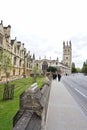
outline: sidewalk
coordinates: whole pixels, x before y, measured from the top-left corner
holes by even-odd
[[[61,80],[61,82],[56,81],[58,80],[53,80],[52,82],[50,94],[48,108],[46,123],[45,130],[87,130],[87,118],[84,114],[79,106],[74,99],[70,94],[63,84]]]

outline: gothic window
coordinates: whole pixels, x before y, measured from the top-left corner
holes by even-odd
[[[68,66],[68,63],[65,64]]]
[[[21,50],[20,52],[20,57],[21,55]]]
[[[58,65],[58,62],[56,62],[56,65]]]
[[[19,76],[20,74],[20,68],[19,70]]]
[[[66,48],[65,50],[65,54],[67,52]]]
[[[18,55],[19,53],[19,46],[18,48]]]
[[[13,69],[13,75],[15,75],[15,69]]]
[[[38,69],[38,62],[36,65]]]
[[[29,69],[31,67],[29,63]]]
[[[0,46],[2,46],[2,37],[0,37]]]
[[[48,67],[48,64],[45,60],[42,65],[42,70],[45,70],[46,71]]]
[[[16,53],[16,46],[14,49],[14,53]]]
[[[19,66],[21,66],[21,59],[19,62]]]
[[[27,69],[28,67],[28,62],[27,64]]]
[[[16,65],[17,58],[15,56],[14,59],[14,65]]]

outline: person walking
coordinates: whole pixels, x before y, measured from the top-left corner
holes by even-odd
[[[61,74],[58,73],[58,81],[62,80],[61,79]]]

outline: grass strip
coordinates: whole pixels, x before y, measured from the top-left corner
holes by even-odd
[[[4,85],[0,85],[0,130],[12,130],[13,124],[13,118],[17,111],[18,111],[19,107],[19,100],[20,94],[24,91],[29,87],[31,86],[33,79],[32,77],[28,77],[30,78],[25,78],[11,82],[11,84],[14,84],[15,85],[14,92],[14,98],[13,100],[9,100],[5,101],[2,100],[3,98]],[[39,78],[41,77],[37,78],[37,83],[39,88],[41,88],[44,82],[44,78]]]

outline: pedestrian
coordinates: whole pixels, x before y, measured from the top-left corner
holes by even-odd
[[[53,80],[57,78],[57,74],[55,73],[53,73]]]
[[[58,74],[58,81],[62,80],[61,79],[61,74]]]
[[[66,75],[67,77],[67,72]]]

